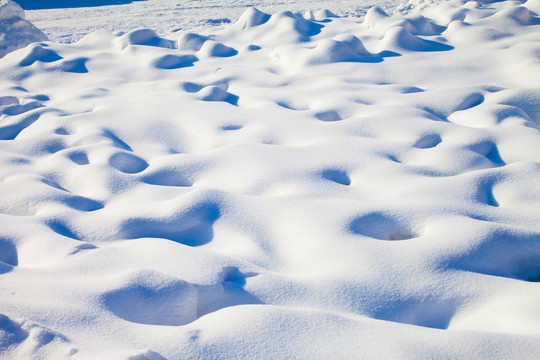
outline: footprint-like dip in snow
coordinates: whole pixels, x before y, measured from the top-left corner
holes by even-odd
[[[436,147],[436,146],[442,142],[441,136],[438,134],[426,134],[416,141],[413,146],[420,149],[427,149]]]
[[[124,173],[129,174],[133,174],[141,172],[145,170],[149,165],[146,161],[130,153],[124,152],[118,152],[110,157],[109,161],[111,165],[118,170]]]
[[[18,266],[18,256],[16,248],[10,240],[0,238],[0,262],[12,266]]]
[[[48,49],[42,45],[34,45],[28,49],[27,54],[20,62],[19,65],[25,67],[32,65],[36,62],[42,62],[49,63],[57,61],[62,59],[62,57],[52,50]]]
[[[196,93],[196,97],[200,100],[208,102],[226,102],[237,107],[238,103],[239,97],[227,91],[228,85],[224,84],[210,85],[205,86],[192,83],[189,82],[182,84],[182,86],[186,92],[192,93]]]
[[[74,233],[70,226],[66,224],[64,220],[58,219],[51,219],[53,220],[46,221],[46,225],[53,231],[57,234],[62,236],[76,240],[81,240],[81,239],[78,235]]]
[[[222,130],[227,131],[233,131],[242,129],[244,127],[241,125],[225,125],[221,127]]]
[[[67,155],[70,160],[79,165],[87,165],[89,164],[89,160],[87,154],[83,151],[76,151]]]
[[[322,121],[329,122],[339,121],[343,119],[342,118],[338,112],[334,110],[330,110],[328,111],[320,112],[315,114],[316,118]]]
[[[202,203],[196,204],[189,208],[164,219],[152,217],[153,214],[148,214],[148,217],[133,218],[124,220],[121,224],[121,229],[120,236],[124,238],[131,239],[151,237],[156,238],[164,238],[182,244],[193,247],[201,246],[211,242],[214,236],[213,223],[220,218],[220,209],[215,203]]]
[[[60,63],[60,69],[63,71],[75,73],[88,73],[88,70],[86,66],[86,62],[90,59],[89,58],[82,57],[69,60],[65,60]]]
[[[180,56],[176,55],[168,54],[151,61],[153,66],[159,69],[176,69],[188,67],[193,66],[194,62],[198,61],[198,58],[192,55],[184,55]]]
[[[325,170],[321,173],[322,177],[333,182],[343,185],[347,186],[351,184],[351,180],[349,176],[346,171],[338,169],[329,169]]]
[[[177,326],[188,324],[197,318],[198,295],[194,286],[188,282],[154,271],[142,270],[125,275],[121,278],[119,287],[104,293],[103,298],[104,304],[108,310],[117,316],[127,321],[143,324]]]
[[[469,149],[485,157],[489,160],[496,166],[501,166],[506,165],[500,154],[497,146],[491,141],[482,141],[475,144],[470,145]]]
[[[398,218],[395,216],[381,212],[372,212],[354,219],[350,224],[350,230],[355,234],[369,237],[381,240],[407,240],[420,236],[407,224],[406,220]]]
[[[187,179],[182,173],[172,170],[163,169],[161,170],[150,172],[142,178],[142,181],[152,185],[171,186],[187,187],[192,185],[192,182]]]

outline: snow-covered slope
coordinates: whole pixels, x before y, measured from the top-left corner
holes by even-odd
[[[0,62],[0,350],[2,358],[143,359],[419,359],[423,358],[536,359],[540,353],[540,204],[540,3],[529,2],[448,2],[404,18],[373,7],[361,23],[324,11],[269,14],[250,8],[235,23],[194,33],[181,31],[166,39],[145,28],[122,35],[104,31],[94,33],[73,44],[36,43],[6,55]]]

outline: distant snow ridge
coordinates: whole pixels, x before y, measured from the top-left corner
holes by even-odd
[[[0,5],[0,58],[12,51],[26,46],[31,43],[36,42],[47,41],[48,39],[46,35],[29,22],[25,20],[24,10],[15,2],[10,0],[1,0]]]

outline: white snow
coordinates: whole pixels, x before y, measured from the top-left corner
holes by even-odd
[[[350,1],[324,10],[301,2],[290,4],[293,11],[246,10],[247,2],[235,2],[244,13],[232,19],[223,6],[194,11],[194,18],[207,19],[212,13],[231,20],[230,24],[203,27],[134,29],[125,33],[123,18],[115,13],[103,21],[118,18],[118,27],[94,32],[70,44],[80,33],[67,31],[65,38],[52,24],[65,12],[88,15],[87,20],[75,20],[83,33],[110,6],[26,11],[27,19],[49,16],[49,41],[40,40],[0,58],[0,357],[8,359],[442,359],[536,359],[540,353],[540,55],[540,1],[413,1],[408,4],[371,8],[363,18],[348,16],[358,11]],[[139,1],[119,6],[140,25],[136,12],[147,6],[157,14],[159,1]],[[164,18],[173,16],[163,7]]]

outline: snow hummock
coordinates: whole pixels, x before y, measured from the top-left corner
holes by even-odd
[[[138,29],[126,32],[96,31],[71,44],[38,41],[0,58],[0,358],[147,359],[422,359],[426,358],[521,359],[540,353],[540,222],[540,19],[537,1],[450,1],[405,15],[373,7],[362,20],[342,17],[333,9],[302,12],[249,10],[228,26],[178,30],[168,37],[157,29]]]
[[[0,0],[0,21],[15,19],[25,19],[24,10],[16,2],[9,0]]]
[[[424,8],[447,0],[412,0],[404,3],[404,0],[298,0],[290,1],[254,0],[237,0],[231,1],[209,0],[202,1],[144,0],[19,0],[26,12],[27,19],[44,32],[52,41],[66,43],[74,42],[91,33],[100,30],[121,31],[126,33],[144,28],[153,29],[159,36],[172,39],[177,31],[200,32],[203,28],[211,26],[221,28],[228,26],[236,22],[241,27],[247,24],[243,21],[236,21],[246,12],[253,22],[249,27],[258,22],[265,22],[268,15],[288,11],[304,15],[305,19],[319,21],[337,16],[360,20],[372,6],[376,5],[391,14],[398,11],[402,13],[413,13],[419,7]],[[259,17],[253,17],[249,15],[255,8],[259,10]]]
[[[25,20],[24,10],[15,2],[11,0],[0,0],[0,57],[12,51],[26,46],[31,43],[35,42],[48,41],[47,36],[44,34],[32,24]]]

